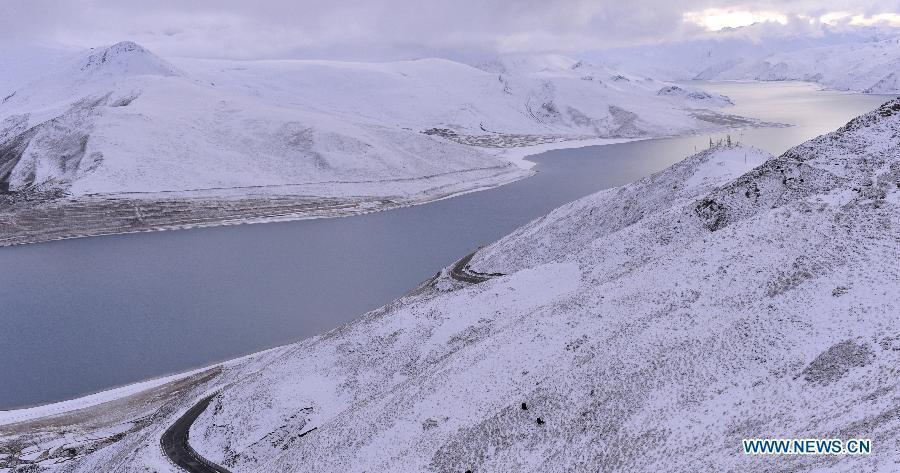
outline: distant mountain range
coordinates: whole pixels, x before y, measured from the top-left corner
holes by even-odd
[[[666,80],[794,80],[814,82],[831,89],[884,94],[899,94],[900,90],[896,75],[900,68],[900,34],[894,29],[859,28],[850,30],[826,30],[818,36],[754,36],[754,29],[760,25],[722,32],[718,38],[626,48],[593,53],[589,56],[595,60],[613,67]]]

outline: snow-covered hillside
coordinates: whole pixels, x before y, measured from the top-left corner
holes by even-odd
[[[63,188],[72,195],[177,192],[190,190],[330,183],[334,195],[356,195],[359,183],[393,181],[386,191],[404,193],[404,182],[439,177],[437,185],[472,189],[521,177],[528,173],[497,157],[497,148],[585,138],[661,136],[717,127],[708,114],[695,111],[723,104],[688,95],[660,101],[654,93],[665,84],[625,79],[604,69],[577,65],[531,73],[497,74],[450,61],[435,59],[379,64],[318,61],[245,61],[163,60],[135,43],[126,42],[94,50],[28,84],[6,92],[0,110],[0,189],[5,190]]]
[[[194,78],[177,67],[133,43],[121,43],[95,52],[53,74],[18,90],[1,104],[3,143],[0,155],[0,183],[13,191],[61,186],[74,195],[173,191],[267,185],[303,184],[336,181],[370,181],[411,179],[456,173],[476,187],[481,179],[524,175],[521,170],[477,150],[392,125],[368,121],[350,121],[306,107],[293,107],[243,94],[231,93]]]
[[[864,28],[848,31],[831,31],[827,29],[821,36],[753,37],[753,30],[762,26],[755,26],[721,32],[717,38],[651,46],[644,46],[598,52],[594,56],[597,60],[621,69],[666,80],[797,80],[815,82],[832,89],[884,94],[900,94],[895,74],[900,68],[900,36],[895,31]]]
[[[171,470],[158,447],[161,432],[200,397],[215,393],[214,399],[190,429],[190,444],[204,457],[238,471],[890,471],[900,461],[897,366],[900,361],[900,266],[900,98],[775,158],[755,148],[725,146],[707,150],[633,184],[597,193],[562,207],[476,253],[467,271],[504,274],[474,285],[451,279],[449,268],[402,299],[324,335],[231,362],[150,394],[119,401],[114,405],[0,428],[6,465],[35,461],[53,471],[114,471]],[[741,438],[872,438],[875,452],[866,456],[743,456]]]

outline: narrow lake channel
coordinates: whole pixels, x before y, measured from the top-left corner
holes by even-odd
[[[546,152],[530,158],[537,163],[538,175],[503,187],[419,206],[353,217],[86,238],[0,249],[0,384],[0,409],[58,401],[155,376],[185,370],[322,333],[400,296],[456,259],[564,203],[599,190],[630,182],[666,167],[707,146],[710,137],[721,137],[723,133]],[[820,91],[810,84],[783,82],[694,84],[731,97],[737,103],[728,112],[794,125],[790,127],[732,130],[732,138],[779,154],[794,145],[838,127],[886,101],[888,97]]]

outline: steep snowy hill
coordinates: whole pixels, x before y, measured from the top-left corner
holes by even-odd
[[[897,366],[900,361],[900,266],[900,98],[775,158],[753,148],[719,146],[630,185],[597,193],[562,207],[475,254],[464,268],[447,269],[402,299],[324,335],[230,362],[172,385],[96,408],[0,427],[0,442],[7,466],[36,461],[51,471],[114,471],[170,470],[157,443],[165,428],[198,399],[214,393],[212,402],[190,428],[190,444],[203,456],[236,471],[889,471],[900,461]],[[741,454],[741,439],[758,438],[872,438],[872,455],[754,456]],[[473,285],[452,278],[458,270],[474,274],[506,273]]]
[[[831,89],[890,94],[900,93],[892,74],[900,68],[900,35],[890,29],[859,28],[846,31],[826,29],[820,36],[755,37],[752,31],[760,25],[722,32],[716,38],[678,43],[635,47],[597,52],[591,56],[603,63],[624,70],[665,80],[798,80],[814,82]]]
[[[279,185],[362,180],[407,180],[451,173],[472,179],[470,185],[479,186],[478,180],[502,176],[501,180],[524,175],[521,170],[473,149],[410,130],[374,122],[342,120],[328,113],[259,100],[247,94],[231,94],[187,75],[134,43],[122,43],[96,51],[57,72],[18,91],[0,106],[4,144],[0,158],[0,184],[13,191],[62,186],[73,195],[176,191],[258,185]]]

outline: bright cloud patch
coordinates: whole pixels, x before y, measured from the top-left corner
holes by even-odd
[[[854,15],[849,22],[854,25],[864,25],[887,24],[894,27],[900,27],[900,14],[894,13],[883,13],[869,16],[861,15]]]
[[[834,25],[843,24],[848,24],[856,26],[889,25],[895,27],[900,27],[900,14],[896,13],[882,13],[870,15],[859,14],[845,11],[836,11],[824,14],[819,17],[819,21],[824,24]]]
[[[788,24],[788,16],[780,12],[770,11],[728,10],[713,8],[700,11],[689,12],[683,13],[683,20],[687,22],[694,23],[712,31],[717,31],[726,28],[733,28],[747,26],[755,23],[768,22],[776,22],[782,24]]]
[[[751,25],[757,23],[771,22],[787,25],[791,16],[807,21],[812,24],[818,23],[832,25],[847,24],[855,26],[887,25],[900,28],[900,13],[881,13],[868,15],[856,12],[846,11],[831,11],[818,16],[810,16],[806,14],[794,14],[763,10],[740,10],[712,8],[699,11],[694,11],[683,13],[682,17],[685,22],[696,24],[710,31],[717,31],[727,28],[736,28]]]

